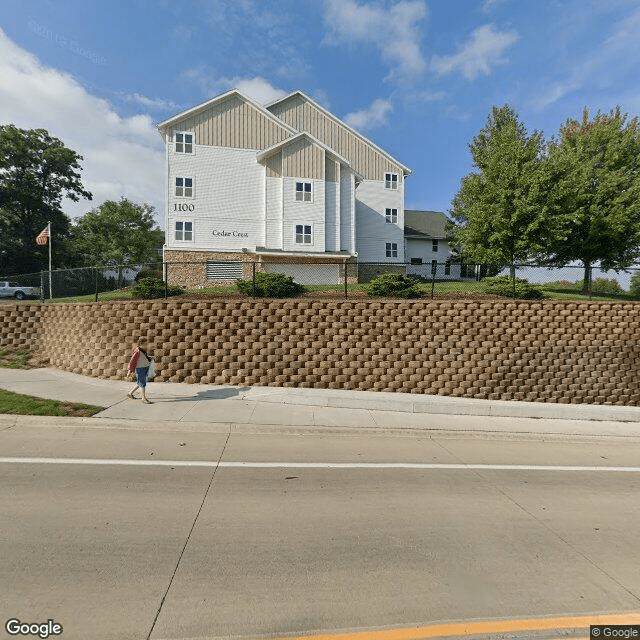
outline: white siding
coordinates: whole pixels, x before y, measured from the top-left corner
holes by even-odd
[[[451,252],[445,239],[438,239],[438,251],[434,253],[432,239],[422,238],[406,238],[406,262],[410,263],[412,259],[419,258],[423,260],[423,265],[407,265],[407,273],[417,275],[428,278],[432,277],[431,265],[433,260],[437,260],[438,264],[435,276],[437,280],[452,280],[461,278],[461,268],[459,264],[454,264],[450,265],[450,273],[446,275],[446,269],[445,264],[451,257]]]
[[[266,222],[267,234],[266,241],[264,246],[272,249],[282,249],[282,178],[272,178],[266,177]]]
[[[325,251],[339,251],[340,245],[340,201],[339,184],[335,182],[325,182],[325,207],[326,211],[325,230]]]
[[[313,202],[300,202],[295,200],[295,183],[301,178],[283,178],[284,184],[283,196],[284,200],[283,213],[284,251],[298,251],[325,252],[325,196],[324,181],[304,179],[313,183]],[[313,229],[313,244],[295,244],[295,224],[312,225]]]
[[[440,263],[445,263],[452,256],[446,240],[442,239],[438,239],[438,251],[433,251],[433,244],[432,239],[407,238],[406,259],[408,263],[413,258],[421,258],[423,262],[431,264],[432,260],[436,260]]]
[[[265,225],[264,219],[265,203],[265,169],[256,162],[255,151],[196,145],[195,154],[175,154],[169,144],[168,227],[167,248],[191,246],[205,247],[217,250],[235,250],[264,245]],[[194,243],[176,242],[173,238],[174,221],[179,219],[193,220],[195,228]],[[193,177],[195,198],[177,198],[174,189],[176,176]],[[176,211],[176,205],[193,205],[194,211]]]
[[[288,264],[266,263],[264,265],[266,271],[270,273],[281,273],[288,276],[292,276],[295,282],[302,284],[340,284],[342,281],[340,275],[341,265],[335,264]]]
[[[353,220],[355,216],[354,205],[354,194],[355,188],[353,172],[346,170],[341,171],[340,190],[340,249],[349,252],[353,254],[356,250],[352,240],[353,224]]]
[[[397,190],[384,189],[384,180],[376,181],[366,180],[359,185],[356,191],[356,244],[359,262],[404,262],[404,190],[401,184]],[[387,258],[385,252],[386,242],[397,243],[398,254],[396,258]],[[396,208],[398,214],[397,223],[387,223],[385,217],[386,208]]]

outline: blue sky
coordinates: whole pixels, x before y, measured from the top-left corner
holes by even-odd
[[[163,226],[164,180],[162,143],[154,125],[172,115],[234,87],[264,103],[299,88],[377,143],[413,171],[406,185],[406,208],[447,211],[464,175],[472,169],[468,145],[486,121],[493,105],[511,104],[529,131],[541,130],[550,138],[568,117],[580,118],[583,108],[609,110],[619,104],[631,117],[640,113],[640,2],[636,0],[450,0],[277,0],[195,0],[169,1],[4,0],[0,20],[0,122],[27,128],[45,128],[83,156],[83,180],[94,196],[93,203],[64,201],[65,212],[75,218],[108,198],[126,197],[155,205],[159,223]]]

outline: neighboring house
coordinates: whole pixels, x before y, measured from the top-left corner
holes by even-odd
[[[404,230],[405,252],[407,264],[407,274],[419,275],[425,278],[431,278],[434,271],[437,280],[461,280],[461,273],[460,264],[452,264],[452,255],[447,238],[447,232],[446,228],[449,218],[439,211],[416,211],[408,209],[404,213]]]
[[[347,261],[405,263],[404,218],[404,182],[411,170],[301,92],[295,92],[264,107],[234,89],[160,123],[157,127],[165,142],[167,179],[165,260],[169,266],[169,280],[194,287],[247,276],[256,261],[260,270],[284,272],[303,284],[340,282]]]

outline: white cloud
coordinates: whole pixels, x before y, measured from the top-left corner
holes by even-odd
[[[550,80],[538,91],[536,96],[532,101],[534,108],[542,110],[559,101],[588,88],[590,97],[597,91],[606,91],[612,104],[621,103],[621,98],[616,96],[623,95],[626,88],[635,88],[634,80],[640,60],[640,50],[637,45],[637,35],[640,30],[640,9],[636,9],[615,24],[614,28],[605,39],[600,42],[591,37],[588,55],[581,58],[572,57],[569,64],[562,65],[558,64],[556,79]],[[591,28],[594,21],[601,18],[596,15],[587,24],[587,28]],[[586,36],[581,31],[578,36],[586,40]],[[636,104],[632,97],[631,104]]]
[[[242,93],[251,98],[260,104],[266,104],[287,95],[286,91],[273,87],[266,79],[259,77],[252,78],[235,78],[228,81],[230,85],[235,87]]]
[[[416,100],[420,102],[426,102],[428,103],[433,102],[437,102],[441,101],[445,99],[447,95],[444,91],[438,91],[434,92],[428,91],[416,92],[412,97]]]
[[[473,81],[479,74],[490,75],[492,67],[505,62],[502,56],[505,50],[518,40],[518,35],[512,31],[498,32],[491,23],[480,27],[474,31],[470,39],[457,54],[449,56],[433,56],[431,64],[432,68],[440,75],[446,75],[458,71],[468,79]]]
[[[376,99],[368,108],[347,114],[343,119],[350,126],[359,130],[366,130],[381,126],[388,122],[388,116],[393,109],[393,107],[390,101],[381,99]]]
[[[376,46],[380,51],[382,59],[391,69],[388,79],[400,79],[422,73],[427,67],[420,48],[420,30],[417,24],[427,16],[427,8],[424,0],[401,1],[387,9],[381,4],[358,4],[356,0],[327,0],[325,7],[325,22],[329,30],[324,42],[331,44],[349,44],[358,43]]]
[[[185,108],[169,100],[154,98],[150,98],[136,92],[132,94],[121,94],[124,100],[142,105],[146,108],[154,110],[174,110]]]
[[[14,44],[0,28],[0,100],[3,123],[12,123],[21,128],[45,128],[67,146],[83,156],[81,178],[84,185],[93,195],[93,200],[76,203],[63,199],[63,210],[72,217],[77,217],[107,199],[118,199],[123,195],[136,202],[147,202],[156,207],[156,219],[162,224],[164,216],[164,152],[162,142],[149,115],[138,115],[126,118],[120,117],[106,101],[90,94],[69,75],[41,64],[36,57]]]
[[[482,11],[486,13],[492,12],[495,9],[501,5],[509,1],[510,0],[484,0],[482,7]]]
[[[274,86],[266,79],[258,76],[249,78],[239,76],[231,77],[218,77],[209,73],[203,68],[194,68],[185,72],[185,77],[196,82],[207,97],[212,97],[233,89],[237,89],[260,104],[266,104],[281,97],[285,96],[287,92]]]

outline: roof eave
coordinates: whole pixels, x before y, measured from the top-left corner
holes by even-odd
[[[271,119],[276,123],[291,133],[297,133],[296,129],[287,124],[267,109],[236,89],[233,89],[207,100],[168,119],[157,124],[156,127],[161,134],[174,123],[196,114],[212,105],[227,99],[233,95],[235,95],[251,104],[255,108]]]

